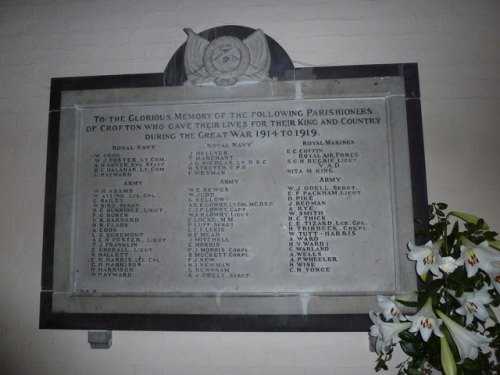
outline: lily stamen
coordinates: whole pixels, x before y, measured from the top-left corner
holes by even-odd
[[[426,265],[430,264],[430,265],[434,264],[435,259],[434,255],[430,255],[426,257],[423,260],[424,265]]]
[[[401,314],[400,313],[396,308],[392,307],[390,311],[390,313],[392,317],[396,317],[399,318]]]
[[[467,310],[471,313],[473,313],[477,312],[478,308],[478,306],[474,303],[469,301],[466,305]]]
[[[430,322],[428,318],[421,320],[421,326],[424,328],[428,329],[432,329],[432,322]]]
[[[467,260],[468,264],[472,266],[473,266],[480,263],[480,262],[476,255],[470,250],[469,249],[467,256],[468,254]]]

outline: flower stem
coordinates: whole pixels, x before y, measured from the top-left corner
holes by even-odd
[[[444,223],[444,231],[443,235],[444,243],[444,256],[449,256],[448,243],[448,236],[447,232],[448,224],[448,219],[450,215],[449,213],[445,216]]]

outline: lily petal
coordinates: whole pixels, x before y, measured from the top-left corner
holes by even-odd
[[[400,320],[406,321],[407,319],[402,315],[402,311],[401,304],[397,302],[395,296],[388,297],[377,295],[378,305],[383,311],[384,318],[387,320],[391,320],[398,323],[400,322]]]
[[[427,342],[433,332],[436,336],[441,337],[442,333],[440,332],[439,327],[441,324],[441,320],[436,317],[432,309],[432,301],[430,297],[428,299],[422,308],[414,315],[408,316],[408,320],[412,322],[412,327],[408,330],[411,332],[419,332],[425,342]]]
[[[386,348],[390,347],[393,339],[395,337],[401,332],[411,327],[411,323],[407,322],[403,323],[395,323],[383,322],[380,318],[379,313],[371,311],[369,315],[371,320],[374,324],[370,328],[370,336],[377,337],[375,347],[377,353],[385,353]]]
[[[487,320],[489,316],[488,312],[485,306],[492,302],[492,299],[488,291],[490,287],[486,285],[481,289],[472,293],[467,292],[462,294],[460,297],[456,297],[456,293],[452,290],[448,290],[448,293],[455,297],[455,298],[462,306],[455,310],[458,314],[466,316],[466,325],[470,325],[475,317],[483,321]]]
[[[380,331],[380,322],[379,313],[373,312],[375,311],[370,311],[369,316],[372,321],[373,325],[370,327],[370,331],[369,335],[375,337],[376,337],[375,345],[375,349],[378,354],[385,352],[385,346],[384,344],[382,335]]]
[[[486,345],[493,340],[476,332],[471,332],[454,321],[445,314],[438,310],[437,313],[448,329],[458,349],[461,359],[459,363],[462,363],[465,358],[469,358],[475,360],[478,356],[478,348]]]
[[[442,277],[442,274],[439,269],[439,261],[440,259],[439,250],[441,246],[442,240],[434,242],[428,241],[424,246],[417,246],[410,242],[408,243],[408,247],[410,251],[407,255],[409,259],[417,262],[416,267],[417,274],[424,280],[429,269],[435,276]]]
[[[493,272],[495,268],[492,263],[496,262],[500,262],[500,253],[489,246],[488,241],[484,241],[477,245],[472,242],[465,237],[461,237],[462,246],[460,247],[467,272],[467,277],[471,277],[475,275],[479,269],[489,273]]]
[[[388,345],[390,344],[391,340],[401,332],[402,332],[410,328],[412,324],[411,322],[396,323],[380,322],[380,331],[382,335],[384,342]]]

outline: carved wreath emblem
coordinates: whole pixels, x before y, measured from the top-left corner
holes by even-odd
[[[221,36],[210,42],[195,33],[190,29],[184,29],[188,36],[185,49],[184,62],[187,79],[185,85],[209,84],[214,83],[219,86],[231,86],[238,82],[261,81],[268,79],[270,64],[270,53],[265,35],[261,30],[257,30],[243,41],[235,37],[229,36]]]

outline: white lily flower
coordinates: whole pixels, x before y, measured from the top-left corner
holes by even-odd
[[[376,337],[377,337],[376,344],[376,350],[379,354],[386,351],[384,350],[391,345],[393,339],[401,332],[406,330],[411,327],[411,322],[399,323],[395,323],[383,322],[380,318],[378,313],[371,311],[369,316],[374,324],[370,328],[370,335]]]
[[[422,308],[414,315],[408,316],[408,320],[412,322],[412,327],[408,330],[413,333],[419,331],[423,339],[426,343],[430,337],[432,333],[441,338],[442,334],[439,329],[439,327],[441,324],[441,320],[436,317],[433,311],[432,306],[432,301],[429,297],[426,302]]]
[[[474,316],[479,319],[483,321],[487,320],[489,316],[488,312],[484,306],[492,302],[492,299],[488,292],[489,287],[486,285],[480,290],[476,292],[470,293],[464,293],[459,297],[455,297],[455,293],[452,291],[450,291],[453,296],[460,302],[462,306],[455,310],[458,314],[466,316],[466,326],[472,323]]]
[[[467,277],[471,277],[475,275],[479,268],[486,272],[490,273],[494,271],[494,265],[491,263],[500,262],[500,252],[493,249],[489,246],[488,241],[484,241],[478,245],[475,244],[464,237],[460,237],[463,244],[461,247],[462,257],[464,260],[467,273]]]
[[[379,354],[386,351],[385,350],[386,345],[384,345],[383,339],[382,335],[380,331],[380,323],[381,321],[379,317],[379,313],[375,313],[374,311],[370,311],[369,316],[372,321],[373,325],[370,327],[370,331],[369,335],[375,337],[376,337],[375,345],[375,349],[378,354]]]
[[[414,291],[410,292],[404,293],[400,295],[394,295],[390,297],[379,295],[377,297],[378,305],[383,311],[384,318],[387,320],[391,320],[398,323],[401,321],[406,321],[407,319],[403,314],[414,310],[410,307],[408,307],[398,301],[417,302],[417,293]]]
[[[464,264],[464,260],[461,256],[458,260],[450,256],[445,256],[447,257],[441,257],[438,262],[438,266],[441,270],[447,274],[449,274],[455,271],[455,269]]]
[[[408,244],[408,248],[410,249],[410,253],[407,255],[409,259],[417,262],[416,267],[417,274],[425,281],[429,269],[435,276],[442,277],[442,274],[439,269],[439,261],[440,259],[439,250],[441,246],[442,240],[439,240],[433,243],[430,241],[422,246],[417,246],[410,242]]]
[[[440,317],[450,332],[457,347],[461,358],[460,362],[461,364],[466,357],[474,360],[478,357],[478,348],[486,345],[492,341],[492,338],[489,338],[476,332],[471,332],[454,321],[445,314],[440,311],[437,311],[438,316]]]
[[[377,295],[378,305],[383,311],[384,318],[387,320],[392,320],[398,323],[402,320],[404,321],[408,320],[402,314],[401,306],[403,306],[395,300],[395,296],[387,297],[381,295]]]

